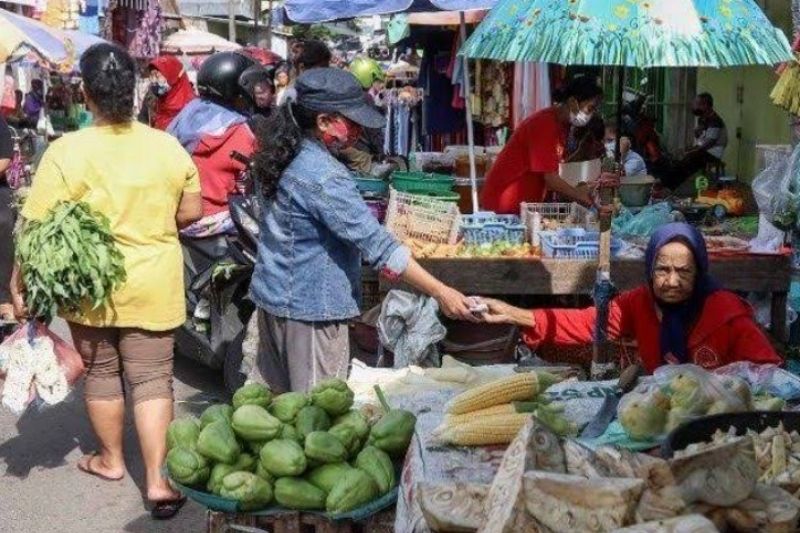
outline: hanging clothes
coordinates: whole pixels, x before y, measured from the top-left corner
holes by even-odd
[[[423,130],[428,135],[434,135],[444,133],[450,133],[462,130],[465,125],[464,112],[452,107],[454,88],[450,80],[447,76],[447,71],[451,58],[451,52],[449,48],[442,51],[440,42],[426,47],[420,69],[419,85],[424,91],[423,114]]]
[[[476,91],[482,104],[476,114],[478,120],[487,127],[498,128],[510,124],[512,87],[513,74],[510,66],[504,63],[489,61],[482,61],[476,69],[476,87],[480,90]]]
[[[536,112],[552,105],[549,69],[548,65],[543,63],[524,63],[516,62],[514,68],[514,82],[512,104],[513,125],[515,129],[523,120]]]
[[[453,108],[461,110],[465,109],[466,105],[465,75],[463,65],[463,61],[457,54],[461,44],[460,34],[456,34],[450,53],[450,59],[447,70],[447,75],[450,79],[454,89],[451,104]]]

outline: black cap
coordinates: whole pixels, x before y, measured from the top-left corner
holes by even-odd
[[[318,68],[306,71],[298,77],[295,83],[295,87],[297,94],[297,104],[313,111],[328,113],[338,113],[364,127],[375,129],[382,127],[385,122],[385,118],[367,99],[361,85],[353,75],[345,70],[333,68]]]

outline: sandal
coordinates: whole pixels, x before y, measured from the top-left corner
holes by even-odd
[[[81,458],[77,465],[78,469],[83,472],[90,475],[95,476],[105,481],[119,481],[124,478],[124,473],[122,476],[115,478],[107,476],[95,470],[92,466],[92,462],[101,456],[96,452],[90,454]],[[88,457],[84,464],[83,460]]]
[[[179,511],[187,501],[187,497],[183,496],[181,498],[174,500],[168,500],[152,502],[151,517],[156,520],[167,520],[173,518]]]

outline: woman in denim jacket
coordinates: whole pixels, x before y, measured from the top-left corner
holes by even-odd
[[[333,155],[350,146],[358,139],[362,128],[382,127],[384,119],[365,99],[360,85],[352,74],[338,69],[320,68],[306,71],[296,81],[297,101],[282,106],[261,125],[254,172],[264,203],[258,258],[251,287],[251,295],[258,307],[259,341],[258,367],[262,378],[277,392],[307,391],[324,378],[346,376],[349,359],[348,320],[359,315],[362,260],[386,276],[398,278],[437,300],[442,311],[451,318],[473,320],[465,296],[432,277],[412,258],[408,249],[400,244],[372,215],[363,201],[349,172]]]

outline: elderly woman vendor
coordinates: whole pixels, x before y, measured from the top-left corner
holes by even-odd
[[[609,305],[609,334],[612,339],[631,338],[637,340],[639,356],[648,373],[665,364],[693,363],[706,368],[715,368],[736,361],[745,360],[757,363],[781,363],[782,361],[754,320],[753,312],[749,305],[732,292],[721,289],[708,273],[708,258],[704,239],[697,229],[685,223],[673,223],[660,227],[652,237],[646,251],[646,270],[647,284],[617,296]],[[486,300],[489,310],[483,317],[487,323],[513,323],[523,328],[523,338],[527,344],[577,345],[592,343],[596,314],[594,307],[581,310],[563,309],[523,310],[495,300]]]

